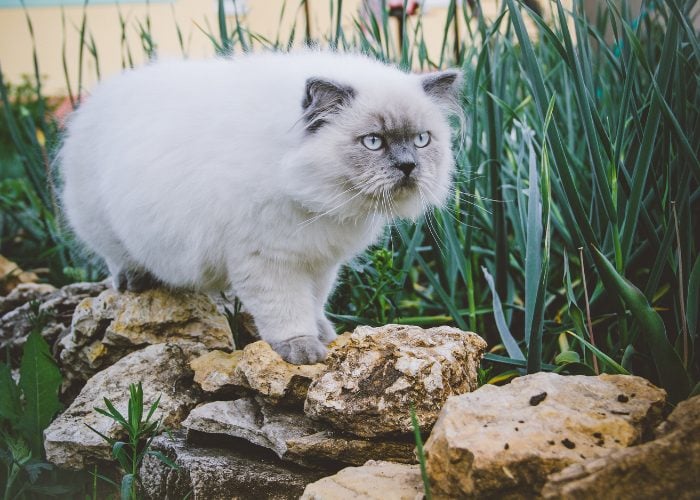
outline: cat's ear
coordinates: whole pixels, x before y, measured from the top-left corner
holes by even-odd
[[[457,100],[461,90],[462,84],[462,73],[457,70],[448,70],[429,74],[425,76],[421,77],[421,83],[423,88],[427,95],[439,101],[453,102]]]
[[[336,113],[351,102],[355,95],[354,89],[348,86],[337,83],[331,80],[320,78],[307,78],[304,97],[302,101],[302,107],[304,111],[304,119],[306,122],[306,128],[309,132],[313,132],[317,130],[325,123],[328,116]]]

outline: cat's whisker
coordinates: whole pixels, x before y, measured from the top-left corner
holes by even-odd
[[[299,223],[299,229],[302,229],[323,217],[340,208],[341,208],[362,194],[362,192],[357,192],[357,193],[343,202],[336,206],[324,212],[318,214],[306,220]]]
[[[434,240],[438,250],[444,258],[445,253],[444,249],[446,246],[445,244],[439,236],[436,225],[436,221],[431,222],[432,210],[425,210],[425,216],[426,224]],[[428,207],[432,206],[426,199],[424,194],[419,187],[419,194],[423,203]],[[424,188],[427,186],[423,186]]]
[[[463,192],[458,192],[453,189],[450,192],[449,198],[453,199],[457,198],[460,202],[470,205],[479,210],[489,214],[493,214],[490,210],[469,199],[463,197],[473,198],[477,200],[484,199],[479,195],[475,195]]]

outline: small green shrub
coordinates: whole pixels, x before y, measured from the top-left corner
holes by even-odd
[[[101,477],[119,489],[121,500],[138,499],[138,489],[141,483],[139,472],[141,464],[145,456],[149,455],[155,457],[170,467],[177,468],[176,464],[160,452],[150,449],[151,442],[163,429],[161,425],[163,419],[151,420],[159,405],[160,397],[152,403],[144,419],[144,408],[143,391],[141,381],[137,384],[130,384],[127,413],[125,417],[113,404],[109,399],[104,398],[105,408],[94,408],[97,412],[117,422],[127,436],[127,441],[118,440],[107,436],[86,424],[91,430],[101,436],[111,447],[112,456],[118,463],[124,472],[120,486],[112,482],[109,478]]]
[[[50,348],[40,334],[47,317],[38,312],[38,304],[32,304],[33,331],[29,335],[24,346],[19,371],[19,382],[15,382],[10,365],[0,362],[0,485],[4,485],[3,500],[35,497],[41,495],[52,495],[72,492],[72,488],[56,482],[53,466],[45,461],[43,445],[43,432],[61,407],[58,396],[62,378],[57,366],[50,353]]]

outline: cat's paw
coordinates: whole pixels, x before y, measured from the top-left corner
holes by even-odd
[[[321,317],[317,322],[319,334],[318,336],[320,341],[324,344],[327,345],[337,338],[337,335],[333,323],[325,317]]]
[[[272,348],[286,361],[290,363],[299,365],[304,364],[314,364],[323,361],[326,357],[328,352],[326,348],[316,336],[305,335],[295,337],[279,342],[271,344]]]

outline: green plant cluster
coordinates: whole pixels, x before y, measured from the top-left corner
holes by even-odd
[[[55,481],[55,472],[52,465],[45,461],[43,446],[43,432],[57,412],[61,409],[58,393],[62,380],[59,370],[51,356],[49,346],[40,334],[46,319],[39,311],[38,304],[33,304],[33,316],[34,328],[26,340],[19,370],[19,381],[15,382],[10,365],[0,362],[0,477],[1,493],[3,500],[70,493],[71,489]]]
[[[358,324],[409,323],[427,326],[450,324],[485,335],[491,347],[482,374],[488,383],[543,369],[571,373],[631,373],[644,376],[665,388],[674,403],[699,390],[700,350],[698,339],[700,268],[698,213],[700,201],[700,90],[700,45],[691,14],[691,0],[643,1],[640,12],[631,12],[626,2],[603,2],[597,19],[587,17],[579,0],[569,12],[556,0],[544,4],[545,20],[515,0],[502,0],[497,18],[485,19],[479,2],[450,2],[439,52],[429,52],[420,15],[402,19],[400,34],[386,8],[382,15],[356,16],[352,28],[343,25],[343,0],[329,0],[330,32],[313,40],[307,26],[294,27],[288,37],[270,40],[250,31],[242,17],[226,18],[221,0],[217,27],[202,29],[220,55],[257,49],[288,50],[293,44],[318,42],[341,51],[361,51],[407,69],[431,70],[450,66],[463,68],[465,79],[463,107],[467,120],[456,143],[457,172],[451,201],[416,224],[399,221],[391,226],[383,243],[345,270],[330,308],[341,329]],[[48,118],[13,114],[8,89],[0,82],[5,117],[25,174],[1,183],[0,251],[12,257],[17,238],[34,239],[38,252],[24,256],[25,267],[50,267],[52,279],[67,281],[78,274],[96,278],[98,273],[80,257],[58,222],[47,158],[58,137]],[[99,60],[86,15],[81,26],[80,67],[87,56]],[[148,18],[137,25],[146,58],[158,57]],[[125,67],[134,63],[125,35],[120,40]],[[35,100],[42,101],[38,67],[35,76]],[[286,3],[302,12],[306,1]],[[42,130],[46,141],[36,141],[36,129]],[[133,28],[122,19],[122,33]]]
[[[148,455],[153,456],[171,468],[176,469],[177,465],[160,452],[150,448],[152,440],[163,431],[162,424],[162,419],[152,420],[160,402],[160,396],[153,402],[144,418],[145,405],[142,384],[138,383],[129,385],[129,396],[126,415],[122,414],[109,399],[104,397],[105,409],[96,407],[95,411],[118,423],[129,440],[123,441],[108,436],[88,425],[90,429],[101,437],[110,445],[112,457],[116,460],[124,472],[120,485],[101,475],[100,478],[110,483],[120,491],[120,499],[125,500],[140,498],[139,492],[142,485],[140,475],[140,468],[144,458]]]

